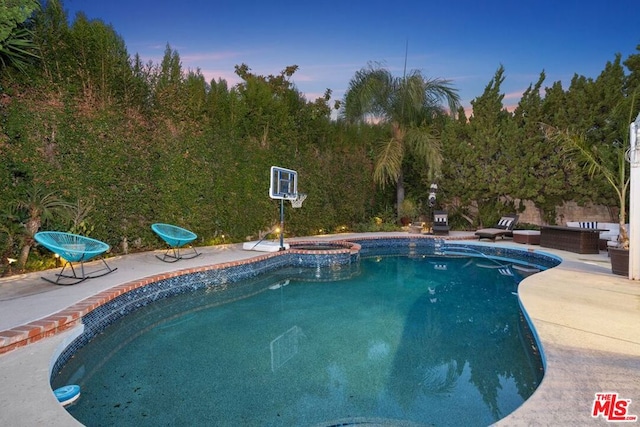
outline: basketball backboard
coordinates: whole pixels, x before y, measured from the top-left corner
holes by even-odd
[[[297,172],[293,170],[283,168],[275,166],[271,166],[270,186],[269,195],[272,199],[281,199],[288,200],[295,199],[297,195]]]

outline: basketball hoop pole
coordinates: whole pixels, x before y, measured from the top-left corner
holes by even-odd
[[[284,199],[280,199],[280,237],[279,235],[280,241],[280,251],[284,251],[285,250],[284,243]]]

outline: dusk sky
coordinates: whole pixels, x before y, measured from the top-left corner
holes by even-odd
[[[144,61],[160,62],[167,44],[179,53],[184,70],[199,68],[207,80],[223,78],[231,85],[239,82],[233,66],[246,63],[256,75],[277,74],[290,64],[300,66],[292,80],[310,101],[322,95],[327,88],[332,90],[334,99],[342,99],[349,82],[356,72],[371,62],[381,63],[396,76],[402,76],[408,45],[407,68],[421,70],[426,77],[449,79],[457,89],[465,106],[481,94],[501,64],[505,67],[506,78],[502,88],[505,106],[516,104],[525,89],[536,82],[542,70],[546,73],[545,88],[560,80],[566,90],[574,73],[595,78],[619,52],[625,60],[640,43],[640,8],[637,0],[482,0],[414,1],[346,0],[285,1],[147,0],[62,0],[71,22],[80,10],[90,19],[99,19],[108,24],[124,39],[130,55],[140,54]]]

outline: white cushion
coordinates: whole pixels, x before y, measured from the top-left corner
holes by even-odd
[[[608,231],[601,231],[599,235],[599,239],[617,241],[620,232],[619,223],[606,223],[599,223],[599,228],[603,229]]]
[[[446,224],[447,220],[447,216],[445,215],[435,215],[434,220],[435,223],[439,223]]]
[[[498,225],[498,228],[502,228],[506,229],[510,228],[511,225],[513,221],[513,218],[509,217],[502,217],[499,221],[497,225]]]
[[[540,231],[538,230],[514,230],[513,233],[515,235],[526,235],[531,236],[536,235],[540,235]]]

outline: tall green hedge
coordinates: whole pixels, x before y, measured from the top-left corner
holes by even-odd
[[[376,142],[388,139],[391,129],[371,124],[348,125],[331,119],[331,90],[315,100],[306,100],[291,81],[299,67],[291,64],[275,75],[255,75],[246,63],[235,67],[241,82],[231,87],[223,80],[206,82],[199,70],[184,72],[178,53],[168,45],[161,63],[145,63],[127,53],[124,42],[110,25],[80,15],[70,23],[59,0],[51,0],[29,21],[39,56],[20,68],[5,66],[0,76],[0,256],[14,256],[26,238],[22,224],[33,213],[15,208],[32,187],[41,186],[70,202],[93,207],[85,219],[84,231],[114,246],[116,251],[146,249],[162,245],[149,228],[153,222],[170,222],[196,231],[202,244],[252,240],[278,223],[280,202],[268,198],[269,170],[272,165],[295,169],[299,174],[299,190],[309,194],[301,209],[294,209],[286,202],[286,232],[291,235],[306,235],[357,227],[377,217],[393,220],[394,188],[377,188],[372,178]],[[474,100],[472,118],[460,111],[456,119],[444,118],[437,124],[443,147],[443,169],[439,181],[438,205],[470,227],[491,221],[502,211],[520,210],[519,199],[533,200],[547,219],[553,219],[555,206],[566,200],[614,204],[603,183],[590,180],[544,132],[542,124],[586,132],[589,140],[607,152],[628,126],[625,105],[639,80],[638,54],[622,62],[618,54],[595,80],[576,75],[567,91],[557,82],[543,89],[544,75],[526,91],[516,111],[506,109],[500,87],[506,72],[501,66],[482,94]],[[426,214],[430,180],[423,165],[406,156],[406,195]],[[71,230],[70,221],[60,215],[42,226],[48,229]]]

